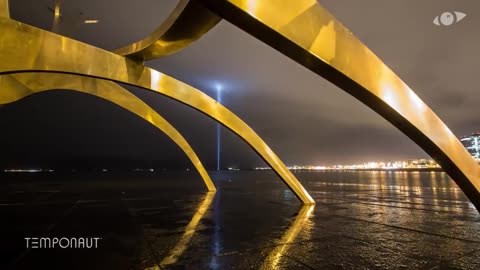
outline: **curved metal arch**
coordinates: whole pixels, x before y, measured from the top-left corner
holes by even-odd
[[[133,59],[145,61],[172,54],[188,46],[200,38],[217,24],[222,19],[206,8],[197,0],[180,0],[176,7],[165,21],[152,33],[144,39],[127,46],[114,51],[117,54],[129,57]]]
[[[0,36],[0,74],[4,74],[20,72],[39,71],[57,73],[66,73],[105,79],[140,87],[169,97],[198,110],[222,124],[239,136],[257,152],[272,168],[301,201],[306,204],[314,204],[313,200],[301,184],[263,140],[242,120],[222,105],[204,93],[188,85],[130,59],[95,47],[90,45],[51,33],[10,19],[0,18],[0,28],[3,32]]]
[[[480,212],[480,167],[466,150],[459,140],[430,108],[389,68],[365,45],[315,0],[300,0],[296,1],[282,0],[255,0],[251,1],[237,0],[202,0],[209,8],[231,23],[264,42],[303,66],[328,80],[356,98],[382,116],[410,138],[439,163],[463,191]]]
[[[19,73],[21,74],[0,75],[0,104],[5,104],[13,102],[33,94],[58,89],[72,90],[91,95],[107,100],[137,115],[153,125],[163,132],[182,149],[200,174],[208,190],[214,192],[216,189],[211,179],[195,152],[183,136],[165,119],[149,106],[140,99],[124,88],[110,81],[68,74],[38,73]]]

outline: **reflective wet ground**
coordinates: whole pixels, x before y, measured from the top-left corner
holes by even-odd
[[[237,172],[210,172],[219,190],[215,195],[206,193],[201,179],[193,172],[175,172],[117,176],[109,174],[67,176],[53,175],[37,176],[1,175],[0,200],[1,229],[0,234],[0,269],[434,269],[480,269],[480,216],[458,187],[443,172],[353,172],[295,173],[318,203],[313,207],[303,207],[272,171],[242,171]],[[97,249],[27,249],[25,237],[101,237]]]

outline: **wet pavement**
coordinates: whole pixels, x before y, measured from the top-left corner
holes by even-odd
[[[318,204],[313,207],[301,206],[296,198],[272,171],[240,171],[236,172],[210,172],[219,190],[215,194],[207,193],[199,176],[192,172],[175,172],[117,176],[107,173],[95,175],[60,176],[54,174],[39,176],[0,175],[0,214],[2,222],[0,234],[0,269],[435,269],[480,269],[480,215],[455,184],[443,172],[301,172],[295,173]],[[99,237],[98,248],[26,248],[26,237]]]

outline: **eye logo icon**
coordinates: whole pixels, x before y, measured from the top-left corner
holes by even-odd
[[[455,11],[453,12],[445,12],[440,15],[435,17],[433,21],[434,24],[438,26],[449,26],[460,21],[466,17],[466,14],[461,12]]]

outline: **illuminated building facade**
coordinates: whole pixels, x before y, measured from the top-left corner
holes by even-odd
[[[460,140],[465,147],[472,156],[476,159],[480,159],[480,133],[476,133],[469,136],[462,137]]]

